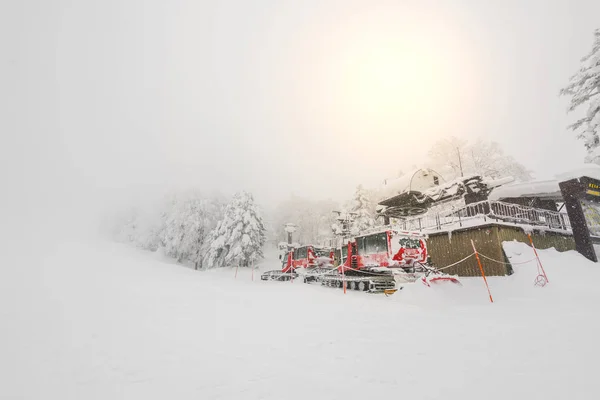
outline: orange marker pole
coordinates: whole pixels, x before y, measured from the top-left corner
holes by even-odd
[[[343,285],[343,291],[345,295],[347,291],[347,283],[345,279],[345,270],[342,264],[342,269]]]
[[[547,283],[549,283],[549,281],[546,274],[538,255],[537,251],[533,243],[532,238],[530,234],[528,234],[529,239],[535,255],[537,259],[539,265],[545,278]]]
[[[239,261],[238,264],[236,266],[235,279],[237,279],[238,268],[239,266]]]
[[[471,240],[472,245],[481,273],[489,295],[490,302],[493,303],[493,299],[487,281],[482,265],[480,258],[474,244],[473,240]]]

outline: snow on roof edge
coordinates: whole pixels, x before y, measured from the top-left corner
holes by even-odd
[[[564,181],[572,179],[579,178],[583,176],[587,176],[591,178],[598,179],[600,180],[600,165],[594,164],[586,163],[565,172],[555,175],[555,178],[559,181]]]
[[[560,196],[560,189],[558,185],[558,180],[547,180],[544,181],[516,183],[499,187],[492,190],[488,197],[489,200],[499,200],[503,198],[534,197],[545,195],[555,195]]]

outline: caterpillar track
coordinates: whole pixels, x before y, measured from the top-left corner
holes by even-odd
[[[299,276],[297,273],[293,272],[285,272],[278,270],[274,270],[272,271],[268,271],[262,274],[261,276],[261,280],[288,281],[293,280]]]
[[[380,274],[368,276],[345,276],[341,274],[337,274],[335,275],[326,275],[321,278],[320,279],[322,285],[332,287],[343,288],[344,281],[346,284],[346,288],[350,290],[361,291],[372,293],[382,293],[386,290],[393,289],[401,289],[396,287],[396,283],[393,276],[386,274]]]

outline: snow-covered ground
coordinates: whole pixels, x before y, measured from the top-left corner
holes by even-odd
[[[600,356],[598,310],[600,303],[600,268],[574,252],[560,254],[551,249],[539,252],[551,282],[544,288],[532,286],[537,271],[534,263],[515,267],[515,276],[489,279],[495,303],[490,305],[482,279],[463,279],[464,287],[413,285],[390,297],[338,290],[294,282],[262,282],[257,274],[252,282],[249,270],[240,270],[236,280],[232,269],[198,272],[168,262],[154,254],[112,243],[94,243],[79,240],[53,245],[38,254],[1,255],[3,271],[0,283],[0,377],[0,399],[355,399],[378,398],[448,399],[597,399],[596,363]],[[517,262],[533,258],[530,247],[510,242],[506,248]],[[277,268],[278,262],[273,257],[262,269]]]

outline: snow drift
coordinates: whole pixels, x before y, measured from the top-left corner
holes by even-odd
[[[505,399],[509,398],[596,399],[594,360],[599,358],[597,308],[599,268],[574,252],[539,251],[550,281],[545,288],[534,287],[535,263],[516,267],[514,276],[488,279],[496,303],[490,304],[481,278],[462,279],[464,287],[412,285],[390,297],[338,290],[294,282],[262,282],[247,269],[240,269],[236,280],[232,268],[198,272],[177,265],[155,254],[112,243],[65,242],[37,254],[14,257],[2,253],[3,278],[0,282],[1,349],[0,373],[3,378],[0,398],[39,399],[165,399],[272,399],[409,397],[419,399]],[[533,257],[531,249],[520,243],[505,244],[510,259],[524,261]],[[277,268],[279,262],[276,257],[260,266],[264,270]]]

